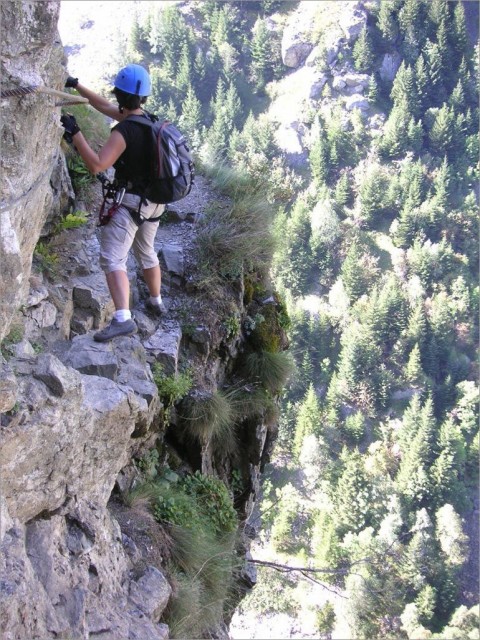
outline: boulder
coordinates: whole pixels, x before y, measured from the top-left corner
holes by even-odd
[[[172,324],[161,327],[145,342],[144,346],[147,352],[151,354],[157,362],[163,365],[164,370],[167,375],[177,374],[180,344],[182,333],[180,325]]]
[[[53,355],[49,353],[45,353],[38,357],[35,369],[33,373],[34,377],[44,382],[53,394],[60,397],[77,388],[80,383],[80,376],[75,370],[66,367]]]
[[[352,111],[354,109],[359,109],[362,111],[367,111],[369,108],[369,102],[363,95],[359,94],[354,94],[351,96],[347,97],[345,102],[345,106],[348,111]]]
[[[339,24],[343,32],[347,42],[351,43],[359,36],[363,28],[366,24],[367,18],[366,11],[361,0],[356,1],[358,2],[347,2],[343,3],[344,10],[340,13]]]
[[[399,68],[401,64],[401,58],[398,52],[390,53],[384,55],[379,72],[379,74],[382,80],[388,82],[392,82],[394,79]]]
[[[288,67],[293,68],[297,68],[301,66],[312,52],[314,45],[311,30],[313,15],[316,9],[315,4],[310,2],[302,1],[294,12],[289,17],[282,36],[281,49],[282,61]]]
[[[100,343],[93,340],[91,335],[82,335],[74,338],[71,346],[66,357],[66,362],[69,366],[83,374],[87,375],[100,376],[111,380],[115,380],[118,372],[118,364],[117,359],[113,352],[113,346],[112,342]],[[117,338],[116,340],[123,339],[129,338]]]
[[[129,595],[130,599],[141,611],[155,622],[159,620],[169,600],[172,590],[164,575],[159,570],[150,565],[145,571],[137,580],[130,583]]]

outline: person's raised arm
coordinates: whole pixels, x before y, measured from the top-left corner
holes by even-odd
[[[117,131],[113,131],[105,144],[97,153],[92,149],[83,135],[76,121],[75,117],[70,114],[65,114],[61,116],[61,123],[65,130],[64,137],[69,143],[73,143],[91,173],[96,174],[105,170],[111,167],[126,149],[126,142],[122,135]]]
[[[66,87],[71,88],[75,88],[81,96],[89,100],[90,105],[98,111],[111,118],[118,121],[123,120],[125,116],[119,111],[118,104],[113,103],[79,83],[77,78],[69,76],[65,84]]]

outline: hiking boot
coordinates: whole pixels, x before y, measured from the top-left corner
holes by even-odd
[[[118,336],[126,336],[134,334],[137,332],[137,325],[133,319],[129,319],[123,322],[121,322],[113,318],[110,323],[103,329],[94,334],[94,340],[100,342],[106,342]]]
[[[145,301],[145,309],[153,315],[158,317],[165,314],[167,310],[163,302],[159,305],[153,303],[149,300]]]

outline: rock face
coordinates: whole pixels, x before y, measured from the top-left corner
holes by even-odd
[[[315,9],[315,3],[303,1],[299,3],[298,9],[291,15],[285,28],[283,34],[281,46],[282,61],[287,67],[298,68],[307,58],[314,48],[314,44],[310,38],[310,31],[309,16]]]
[[[2,278],[0,286],[0,339],[7,334],[13,314],[22,303],[27,292],[33,250],[38,240],[49,212],[60,207],[65,198],[64,187],[70,184],[59,150],[61,131],[59,120],[59,109],[54,106],[55,98],[43,94],[34,93],[21,98],[9,97],[2,100],[2,158],[0,216],[0,259],[2,266]],[[66,74],[63,65],[63,54],[57,30],[59,1],[36,2],[23,0],[19,2],[2,2],[0,6],[2,31],[2,60],[1,64],[2,90],[38,85],[61,89]]]
[[[312,111],[321,110],[324,106],[327,112],[330,106],[328,94],[335,100],[343,98],[347,112],[357,108],[366,119],[371,106],[364,93],[369,86],[371,79],[369,75],[357,73],[341,54],[348,50],[366,24],[367,13],[364,0],[332,3],[332,25],[325,30],[317,44],[319,36],[314,34],[314,28],[318,18],[317,13],[320,2],[300,2],[294,11],[288,16],[282,36],[282,62],[293,70],[276,83],[274,97],[269,108],[269,116],[276,124],[275,134],[277,143],[284,153],[289,166],[301,166],[305,164],[309,145],[308,132],[308,121]],[[394,64],[389,61],[381,69],[392,74]]]

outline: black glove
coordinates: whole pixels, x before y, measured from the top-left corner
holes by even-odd
[[[65,87],[68,88],[76,88],[78,84],[79,81],[78,78],[75,78],[69,75],[65,83]]]
[[[73,140],[73,136],[77,133],[81,131],[78,125],[74,116],[68,113],[61,116],[61,123],[65,130],[63,137],[70,144]]]

